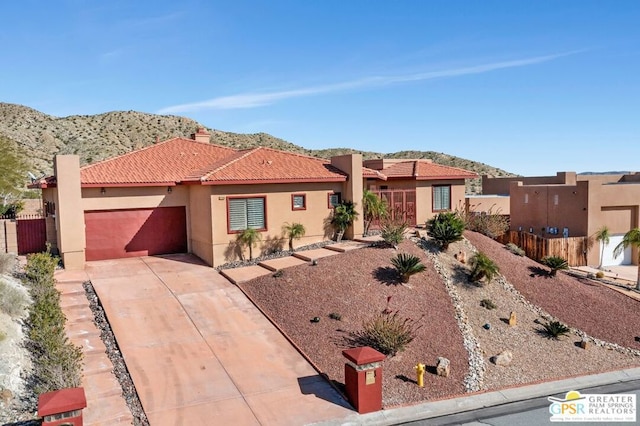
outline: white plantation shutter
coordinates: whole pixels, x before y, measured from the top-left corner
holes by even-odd
[[[264,198],[253,198],[251,199],[247,199],[247,227],[254,229],[264,229],[265,227],[264,202]]]
[[[264,209],[265,205],[265,198],[249,198],[247,199],[229,199],[228,205],[229,225],[229,231],[241,231],[248,228],[257,229],[262,229],[266,228],[265,223],[265,213]]]
[[[433,195],[434,193],[433,202],[433,211],[444,210],[450,210],[450,186],[438,186],[433,188]]]

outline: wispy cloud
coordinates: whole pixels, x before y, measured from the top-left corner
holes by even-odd
[[[270,92],[260,92],[244,93],[228,96],[219,97],[203,101],[165,107],[158,111],[159,114],[167,114],[191,112],[212,109],[229,109],[252,108],[269,105],[281,100],[357,89],[379,87],[399,83],[413,82],[484,73],[502,69],[521,67],[543,63],[585,51],[578,50],[569,52],[509,61],[504,61],[467,67],[401,75],[367,77],[357,80],[290,90]]]

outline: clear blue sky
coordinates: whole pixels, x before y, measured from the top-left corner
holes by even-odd
[[[376,1],[322,0],[272,1],[237,1],[21,0],[1,3],[0,101],[23,104],[55,116],[126,110],[183,115],[219,130],[245,133],[266,132],[307,148],[348,147],[370,151],[431,150],[476,160],[522,175],[546,175],[561,171],[640,170],[640,1]]]

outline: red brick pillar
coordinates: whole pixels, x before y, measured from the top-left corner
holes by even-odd
[[[345,365],[345,385],[347,397],[356,410],[361,414],[382,410],[382,370],[381,363],[386,357],[381,353],[369,347],[360,347],[342,351],[342,353],[348,361]]]

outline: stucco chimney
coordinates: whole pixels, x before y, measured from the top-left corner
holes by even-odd
[[[210,143],[210,135],[206,130],[205,128],[201,127],[197,129],[195,133],[191,134],[191,138],[197,142]]]

